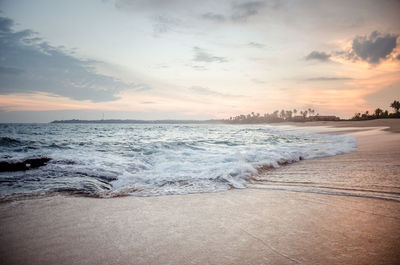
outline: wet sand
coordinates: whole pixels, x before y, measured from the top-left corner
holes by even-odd
[[[276,124],[278,125],[282,125],[305,126],[303,127],[312,126],[327,126],[332,127],[343,128],[348,127],[361,129],[359,128],[374,127],[386,127],[382,130],[393,132],[400,133],[400,119],[375,119],[377,120],[355,121],[323,121],[301,122],[287,122]]]
[[[153,197],[128,197],[109,199],[100,199],[64,196],[59,196],[0,204],[0,264],[7,264],[398,264],[400,260],[400,203],[396,201],[361,197],[267,189],[258,186],[240,190],[231,190],[227,192]],[[400,134],[376,130],[349,133],[358,138],[358,152],[338,156],[304,161],[277,169],[273,174],[319,174],[324,179],[338,173],[366,177],[382,174],[382,176],[395,175],[400,172]],[[395,186],[396,182],[385,184]]]

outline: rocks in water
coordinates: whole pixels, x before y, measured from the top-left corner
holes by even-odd
[[[18,162],[14,162],[0,161],[0,172],[15,171],[23,171],[40,167],[46,165],[51,159],[52,158],[45,157],[41,157],[39,158],[33,158]]]

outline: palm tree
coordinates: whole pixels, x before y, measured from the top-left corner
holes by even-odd
[[[292,112],[293,111],[290,110],[286,111],[286,117],[287,119],[291,119],[292,117]]]
[[[282,109],[280,113],[280,117],[283,119],[285,119],[285,115],[286,117],[285,113],[286,115],[285,110]]]
[[[376,118],[378,118],[379,119],[383,112],[382,109],[378,108],[375,110],[375,114]]]
[[[391,103],[390,107],[391,107],[395,110],[396,114],[398,114],[400,109],[400,102],[396,100],[395,99],[393,103]]]
[[[382,115],[383,118],[388,118],[389,117],[389,113],[388,110],[385,110]]]
[[[295,109],[293,109],[294,116],[295,115],[297,114],[297,110]]]

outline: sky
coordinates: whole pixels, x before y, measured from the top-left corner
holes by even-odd
[[[391,111],[389,104],[395,100],[400,100],[400,0],[347,0],[327,1],[289,0],[254,1],[242,0],[197,1],[185,0],[69,0],[0,0],[0,122],[46,122],[59,119],[216,119],[254,112],[263,114],[282,109],[314,109],[321,115],[335,115],[345,118],[351,117],[355,112],[371,111],[378,107]]]

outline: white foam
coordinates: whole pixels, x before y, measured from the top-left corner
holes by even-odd
[[[238,128],[234,126],[218,126],[212,134],[194,135],[192,139],[183,139],[179,141],[166,141],[149,144],[154,152],[149,155],[138,154],[132,157],[130,161],[124,161],[128,164],[144,165],[142,169],[133,172],[124,167],[123,172],[112,184],[117,191],[129,187],[136,187],[143,195],[157,193],[161,194],[198,192],[205,191],[217,191],[227,189],[231,187],[238,188],[245,188],[247,178],[258,173],[258,168],[267,166],[276,167],[283,163],[289,163],[305,159],[335,155],[357,150],[355,138],[345,136],[325,135],[301,132],[292,128],[272,128],[268,126],[255,126]]]
[[[143,125],[122,124],[118,125],[71,125],[21,126],[20,132],[13,137],[32,143],[36,148],[26,151],[18,147],[7,148],[1,155],[12,155],[13,159],[21,159],[27,156],[46,156],[53,159],[48,165],[29,173],[44,182],[29,182],[29,185],[38,185],[37,189],[42,189],[45,183],[58,187],[62,176],[64,188],[91,177],[100,181],[110,181],[115,194],[135,192],[136,195],[181,194],[197,192],[208,192],[225,190],[231,188],[246,188],[248,177],[257,174],[259,167],[278,167],[283,163],[318,157],[331,156],[356,150],[356,139],[351,137],[312,133],[309,129],[286,126],[251,125]],[[86,184],[82,183],[81,188],[85,190]]]

